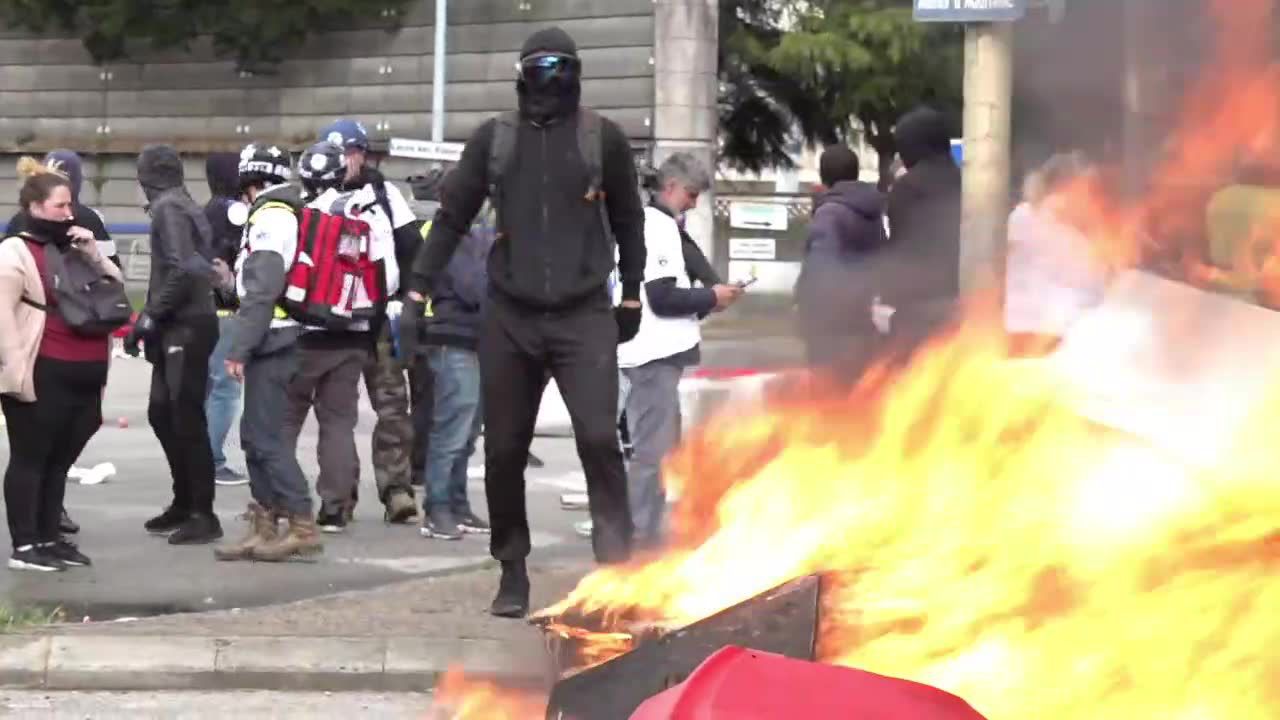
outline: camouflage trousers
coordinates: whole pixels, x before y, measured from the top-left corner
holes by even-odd
[[[425,461],[417,462],[417,456],[425,456],[425,449],[416,447],[426,440],[418,438],[414,428],[411,399],[418,398],[418,379],[412,368],[393,356],[392,347],[385,328],[364,370],[366,389],[377,418],[372,436],[372,461],[380,501],[385,503],[393,493],[402,492],[413,498],[412,483],[416,473],[423,472],[414,465],[423,465]]]

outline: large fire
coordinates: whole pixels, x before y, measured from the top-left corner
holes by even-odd
[[[907,369],[876,367],[851,392],[824,391],[816,378],[770,399],[760,411],[719,416],[691,433],[666,464],[665,479],[679,494],[670,549],[630,565],[596,570],[544,615],[593,618],[610,631],[643,624],[686,625],[796,577],[814,573],[826,575],[819,653],[822,660],[931,684],[963,697],[988,718],[1128,718],[1257,720],[1280,717],[1280,486],[1275,477],[1276,396],[1260,397],[1249,430],[1210,467],[1190,467],[1131,437],[1090,424],[1071,411],[1073,392],[1042,365],[1010,363],[989,303],[973,301],[963,323],[925,349]],[[1206,0],[1219,29],[1219,57],[1191,92],[1148,193],[1133,202],[1101,202],[1097,185],[1069,189],[1095,224],[1093,236],[1115,268],[1131,266],[1159,238],[1184,235],[1205,203],[1186,203],[1188,189],[1225,181],[1232,164],[1250,153],[1280,153],[1280,72],[1259,32],[1274,25],[1270,0]],[[628,648],[611,634],[614,650],[595,647],[594,663]],[[1202,274],[1200,257],[1183,255],[1193,280]]]

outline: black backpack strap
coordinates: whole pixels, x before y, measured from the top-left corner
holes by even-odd
[[[377,204],[382,208],[386,215],[388,222],[394,227],[394,219],[387,191],[385,179],[380,179],[373,183],[373,188]]]
[[[516,149],[516,142],[520,120],[518,112],[510,111],[495,116],[493,133],[490,143],[490,151],[487,171],[488,191],[491,205],[495,213],[495,227],[500,238],[502,234],[502,219],[498,216],[503,176],[513,159]]]
[[[584,200],[595,204],[607,239],[613,242],[613,234],[605,202],[606,196],[603,186],[603,117],[591,109],[583,108],[579,110],[577,129],[579,150],[587,166],[589,180]]]
[[[22,303],[27,305],[40,311],[47,312],[49,308],[45,304],[38,303],[24,295],[20,299]]]

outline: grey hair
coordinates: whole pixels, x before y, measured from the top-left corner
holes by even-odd
[[[701,193],[711,189],[711,176],[706,167],[693,154],[682,152],[671,154],[661,165],[657,171],[660,188],[666,186],[670,181],[675,181],[688,190]]]

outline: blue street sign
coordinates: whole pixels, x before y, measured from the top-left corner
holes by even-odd
[[[1022,18],[1026,11],[1027,0],[914,0],[914,17],[917,21],[932,22],[1011,22]]]

